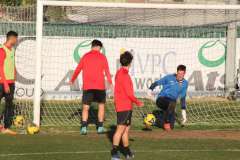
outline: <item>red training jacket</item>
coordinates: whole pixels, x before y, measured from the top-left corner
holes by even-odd
[[[101,53],[99,51],[93,50],[84,55],[81,59],[71,79],[72,84],[73,83],[81,71],[82,69],[83,73],[82,72],[83,80],[83,90],[96,89],[101,90],[105,90],[105,83],[104,72],[106,76],[109,83],[112,84],[112,82],[108,64],[106,57]]]
[[[132,104],[134,103],[138,106],[142,103],[135,97],[134,93],[133,84],[130,76],[128,73],[128,69],[127,69],[123,67],[117,71],[115,78],[115,85],[114,94],[115,108],[116,112],[129,111],[133,109]]]

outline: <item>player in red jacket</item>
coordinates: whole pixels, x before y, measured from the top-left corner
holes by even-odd
[[[133,108],[133,104],[135,104],[140,107],[142,107],[143,103],[136,98],[134,94],[133,85],[130,75],[128,74],[133,58],[132,54],[127,51],[121,55],[120,58],[120,62],[122,66],[117,72],[115,78],[114,100],[115,105],[115,109],[117,113],[117,128],[115,133],[113,137],[113,147],[111,152],[112,160],[120,160],[119,149],[119,145],[121,140],[122,140],[124,149],[123,148],[124,157],[125,155],[126,159],[134,158],[134,155],[129,148],[129,133],[131,122],[132,112]]]
[[[80,132],[83,136],[87,134],[87,127],[88,113],[90,106],[92,102],[96,102],[99,104],[98,113],[98,124],[97,131],[100,135],[100,133],[104,133],[105,129],[103,128],[104,114],[106,98],[105,85],[105,77],[106,75],[109,85],[110,83],[110,88],[112,88],[112,82],[108,64],[106,57],[100,51],[103,46],[101,41],[97,40],[93,40],[92,42],[92,46],[91,51],[85,54],[81,59],[70,81],[70,84],[73,84],[75,80],[81,71],[84,73],[82,73],[83,79],[83,93],[82,102],[83,104],[81,128]]]

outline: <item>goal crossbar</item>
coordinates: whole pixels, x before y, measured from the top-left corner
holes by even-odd
[[[139,9],[143,8],[150,9],[195,9],[208,10],[212,9],[221,10],[233,10],[240,9],[240,5],[219,5],[199,4],[162,4],[142,3],[124,3],[104,2],[90,2],[70,1],[64,1],[40,0],[44,6],[73,6],[92,7],[96,7],[115,8],[135,8]]]

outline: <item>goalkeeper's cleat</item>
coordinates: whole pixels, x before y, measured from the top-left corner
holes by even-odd
[[[105,132],[105,128],[103,127],[98,127],[97,132],[99,134],[104,134]]]
[[[13,135],[17,135],[17,132],[11,130],[7,128],[8,129],[3,129],[2,128],[1,133],[6,134]]]
[[[87,135],[87,127],[81,127],[80,130],[80,134],[83,135]]]
[[[171,127],[170,123],[165,123],[164,126],[164,130],[167,131],[171,131]]]
[[[111,153],[111,160],[121,160],[120,155],[120,153],[118,151],[116,152],[112,150]]]

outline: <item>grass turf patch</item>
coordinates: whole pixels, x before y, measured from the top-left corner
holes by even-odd
[[[104,135],[98,135],[92,134],[85,136],[81,136],[78,134],[68,134],[62,135],[48,134],[46,135],[41,134],[33,136],[23,135],[19,135],[14,137],[3,135],[0,136],[1,145],[0,146],[0,159],[9,160],[15,160],[19,159],[26,160],[31,160],[35,159],[42,160],[77,160],[81,159],[88,160],[103,160],[110,159],[111,141]],[[208,160],[213,159],[224,160],[228,159],[235,160],[239,159],[240,153],[240,140],[218,139],[198,139],[197,137],[192,139],[153,139],[149,138],[131,137],[131,146],[136,152],[136,160],[156,160],[160,159],[169,160],[175,159],[194,160]]]

